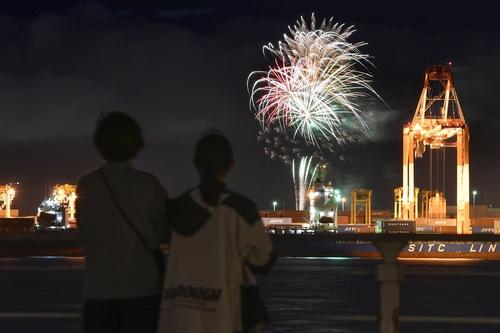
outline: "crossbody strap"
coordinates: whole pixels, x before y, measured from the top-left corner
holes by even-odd
[[[146,241],[140,232],[137,227],[128,217],[125,212],[122,208],[114,194],[105,174],[102,168],[99,169],[105,184],[115,204],[122,216],[129,226],[135,233],[139,239],[149,251],[153,251],[152,250],[148,245]]]

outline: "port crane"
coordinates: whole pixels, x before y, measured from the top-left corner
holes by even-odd
[[[426,71],[424,85],[412,122],[403,127],[403,181],[401,207],[396,218],[408,220],[418,218],[418,211],[415,203],[414,164],[414,159],[423,157],[427,147],[434,149],[456,148],[457,155],[457,233],[470,233],[469,208],[469,129],[464,117],[453,83],[450,65],[442,66],[430,66]]]
[[[5,217],[10,217],[12,200],[14,199],[15,195],[15,191],[11,186],[10,184],[7,184],[3,186],[0,186],[0,210],[6,208],[5,215]]]

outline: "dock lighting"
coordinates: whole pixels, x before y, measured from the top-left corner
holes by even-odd
[[[342,196],[341,198],[340,190],[336,189],[334,191],[334,198],[337,203],[341,202]]]
[[[277,210],[276,209],[277,202],[275,200],[273,203],[273,210]]]
[[[473,191],[473,206],[475,206],[476,201],[476,197],[477,191]]]
[[[344,197],[342,197],[342,211],[346,210],[345,209],[345,206],[346,198]]]
[[[15,190],[8,185],[5,185],[5,190],[4,188],[5,194],[5,202],[6,210],[5,217],[11,217],[10,213],[11,203],[12,200],[15,196]]]

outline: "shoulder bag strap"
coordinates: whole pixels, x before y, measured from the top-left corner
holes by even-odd
[[[135,224],[132,223],[118,202],[118,201],[114,194],[108,181],[106,177],[101,167],[101,169],[99,169],[105,184],[115,204],[122,216],[125,220],[131,229],[135,232],[137,236],[144,245],[144,246],[150,250],[151,250],[147,243],[139,231]]]
[[[134,232],[143,245],[153,254],[161,277],[163,277],[164,272],[165,268],[165,264],[163,256],[161,249],[153,249],[149,247],[146,241],[135,224],[129,219],[125,212],[122,208],[112,190],[112,189],[102,168],[99,169],[101,175],[108,190],[115,204],[122,216],[129,226]]]

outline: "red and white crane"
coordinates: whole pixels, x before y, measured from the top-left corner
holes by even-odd
[[[402,219],[413,219],[418,218],[418,209],[415,203],[414,164],[414,159],[422,157],[428,145],[430,149],[456,148],[457,155],[457,233],[470,233],[469,208],[469,130],[462,111],[453,83],[451,70],[451,66],[432,66],[427,69],[423,88],[412,122],[403,127],[403,181],[401,205],[397,218]]]

